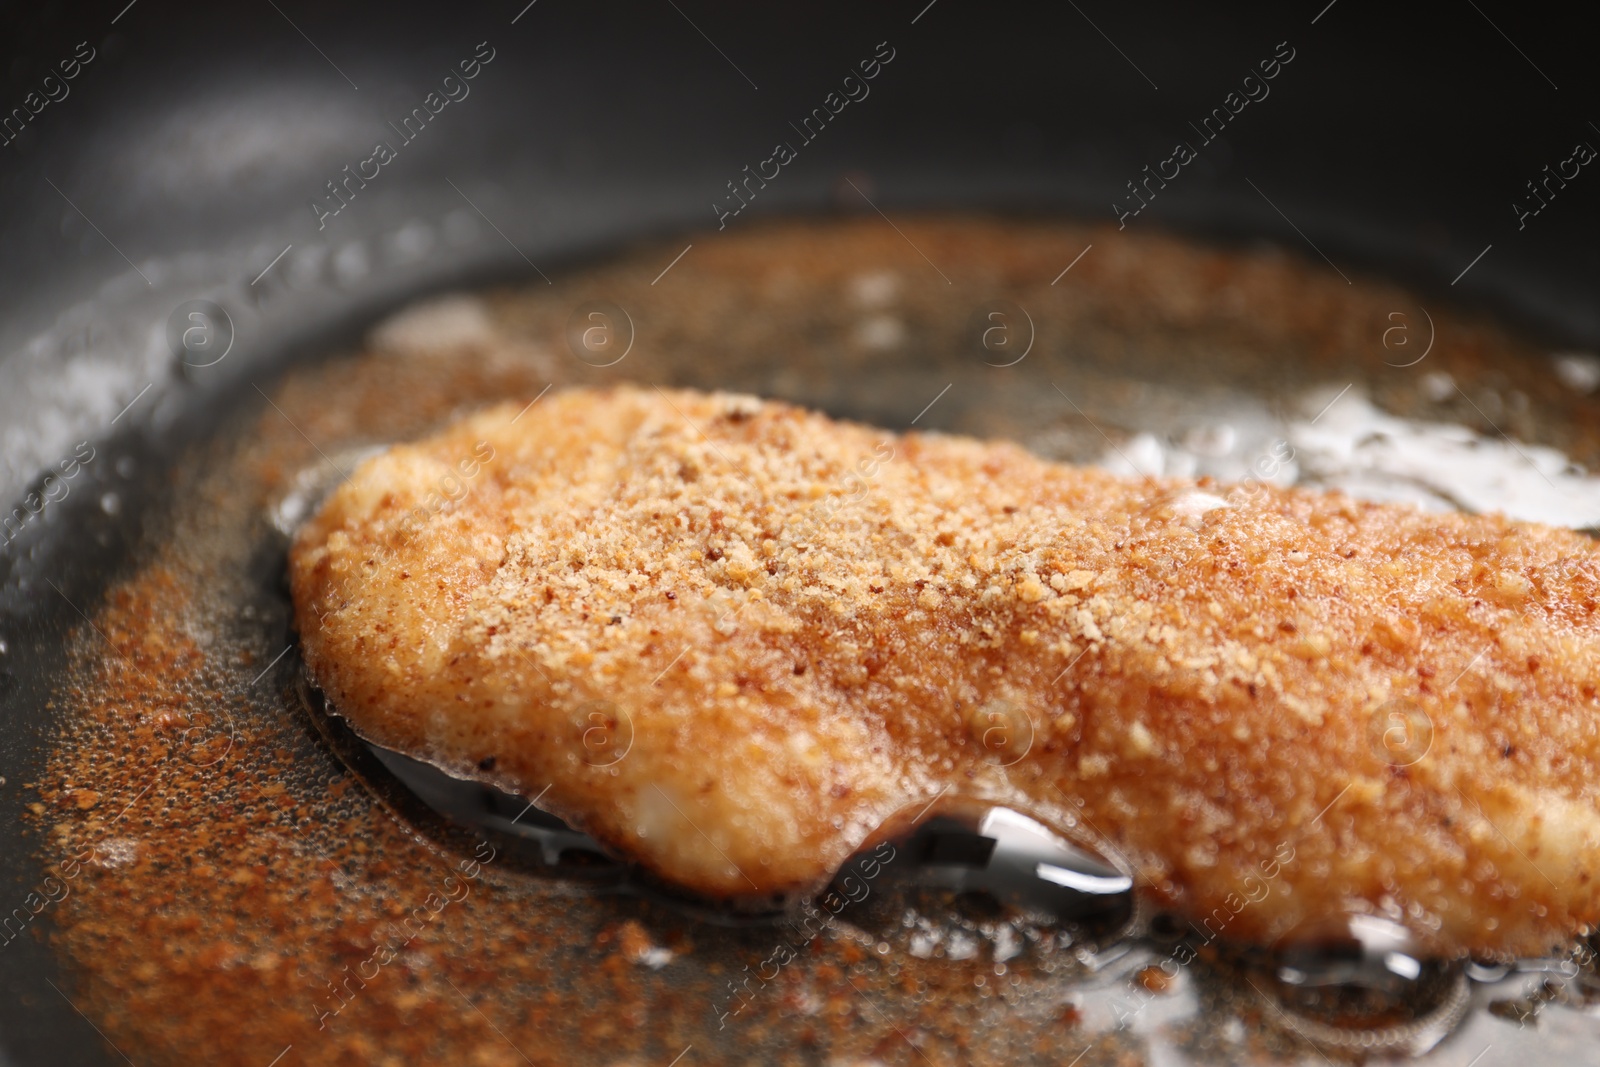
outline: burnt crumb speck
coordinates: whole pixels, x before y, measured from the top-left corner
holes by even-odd
[[[488,772],[493,770],[496,764],[496,757],[492,756],[486,756],[479,761],[477,766],[480,771]]]
[[[619,625],[624,621],[621,615],[612,615],[607,625]]]

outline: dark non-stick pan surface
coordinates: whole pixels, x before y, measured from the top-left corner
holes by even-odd
[[[723,4],[577,7],[547,1],[460,12],[425,6],[227,9],[144,1],[4,12],[6,145],[0,146],[0,495],[20,504],[50,470],[76,469],[68,489],[3,548],[7,582],[0,605],[0,764],[6,891],[20,902],[42,874],[19,815],[44,760],[63,637],[112,580],[171,484],[162,472],[181,448],[216,431],[219,411],[288,362],[339,348],[387,309],[415,294],[559,268],[634,236],[715,228],[731,204],[728,187],[883,41],[896,53],[865,99],[851,105],[730,227],[787,212],[889,213],[945,206],[1048,208],[1113,223],[1134,204],[1129,190],[1284,41],[1296,57],[1206,150],[1126,225],[1184,230],[1240,243],[1267,237],[1342,272],[1376,271],[1415,282],[1424,298],[1495,309],[1552,351],[1593,349],[1600,333],[1590,176],[1542,185],[1583,140],[1600,141],[1581,102],[1594,94],[1582,36],[1562,9],[1438,5],[1395,15],[1352,2],[1208,12],[1161,8],[975,8],[941,0],[862,12],[831,4],[778,14]],[[64,984],[47,941],[11,940],[0,959],[0,1047],[19,1063],[95,1062],[114,1055],[52,984]],[[482,44],[494,55],[456,100],[333,217],[326,184],[360,161]],[[182,340],[194,324],[228,354],[217,364]]]

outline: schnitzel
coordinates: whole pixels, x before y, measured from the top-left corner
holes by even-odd
[[[395,446],[363,463],[298,531],[288,563],[303,656],[338,713],[367,739],[531,798],[672,884],[709,897],[753,899],[816,891],[892,817],[946,795],[1016,807],[1128,863],[1142,891],[1198,924],[1224,915],[1229,936],[1268,942],[1305,922],[1353,911],[1398,912],[1455,952],[1539,954],[1600,922],[1600,547],[1577,533],[1489,516],[1433,514],[1326,493],[1175,479],[1136,479],[1045,461],[1009,443],[882,431],[747,396],[629,387],[569,390],[472,414],[424,441]]]

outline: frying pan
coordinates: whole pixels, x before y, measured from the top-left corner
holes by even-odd
[[[1296,58],[1126,226],[1174,230],[1225,243],[1274,242],[1341,270],[1387,274],[1444,303],[1487,307],[1557,351],[1600,346],[1599,176],[1530,189],[1585,139],[1600,145],[1587,40],[1560,5],[1440,4],[1393,12],[1354,0],[1204,10],[1169,4],[973,5],[954,0],[764,9],[712,0],[596,5],[516,0],[462,10],[430,3],[205,5],[163,0],[109,3],[0,7],[4,118],[0,165],[0,498],[12,509],[68,489],[8,530],[0,568],[0,893],[19,900],[41,875],[19,816],[49,736],[48,700],[63,636],[123,562],[174,451],[213,432],[226,398],[354,337],[381,314],[422,293],[553,271],[642,236],[747,225],[784,214],[900,213],[953,207],[1045,211],[1104,221],[1131,207],[1130,189],[1284,41]],[[0,1063],[115,1063],[89,1023],[45,982],[62,980],[47,943],[28,936],[0,952]],[[896,54],[879,78],[733,219],[728,188],[881,41]],[[395,128],[435,90],[460,93],[462,60],[491,54],[460,96],[418,128]],[[401,147],[332,214],[329,185],[360,169],[380,138]],[[193,326],[208,349],[183,345]]]

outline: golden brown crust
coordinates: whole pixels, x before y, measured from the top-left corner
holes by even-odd
[[[1011,804],[1133,857],[1145,884],[1198,922],[1215,915],[1230,935],[1269,940],[1307,920],[1349,908],[1397,910],[1459,949],[1536,952],[1600,917],[1600,803],[1598,551],[1580,535],[1488,517],[1440,516],[1313,493],[1116,477],[1045,462],[1011,445],[879,431],[744,397],[626,388],[565,392],[476,414],[431,439],[368,460],[299,533],[289,567],[306,660],[341,712],[365,736],[533,796],[672,882],[716,896],[814,889],[884,818],[944,791]]]

